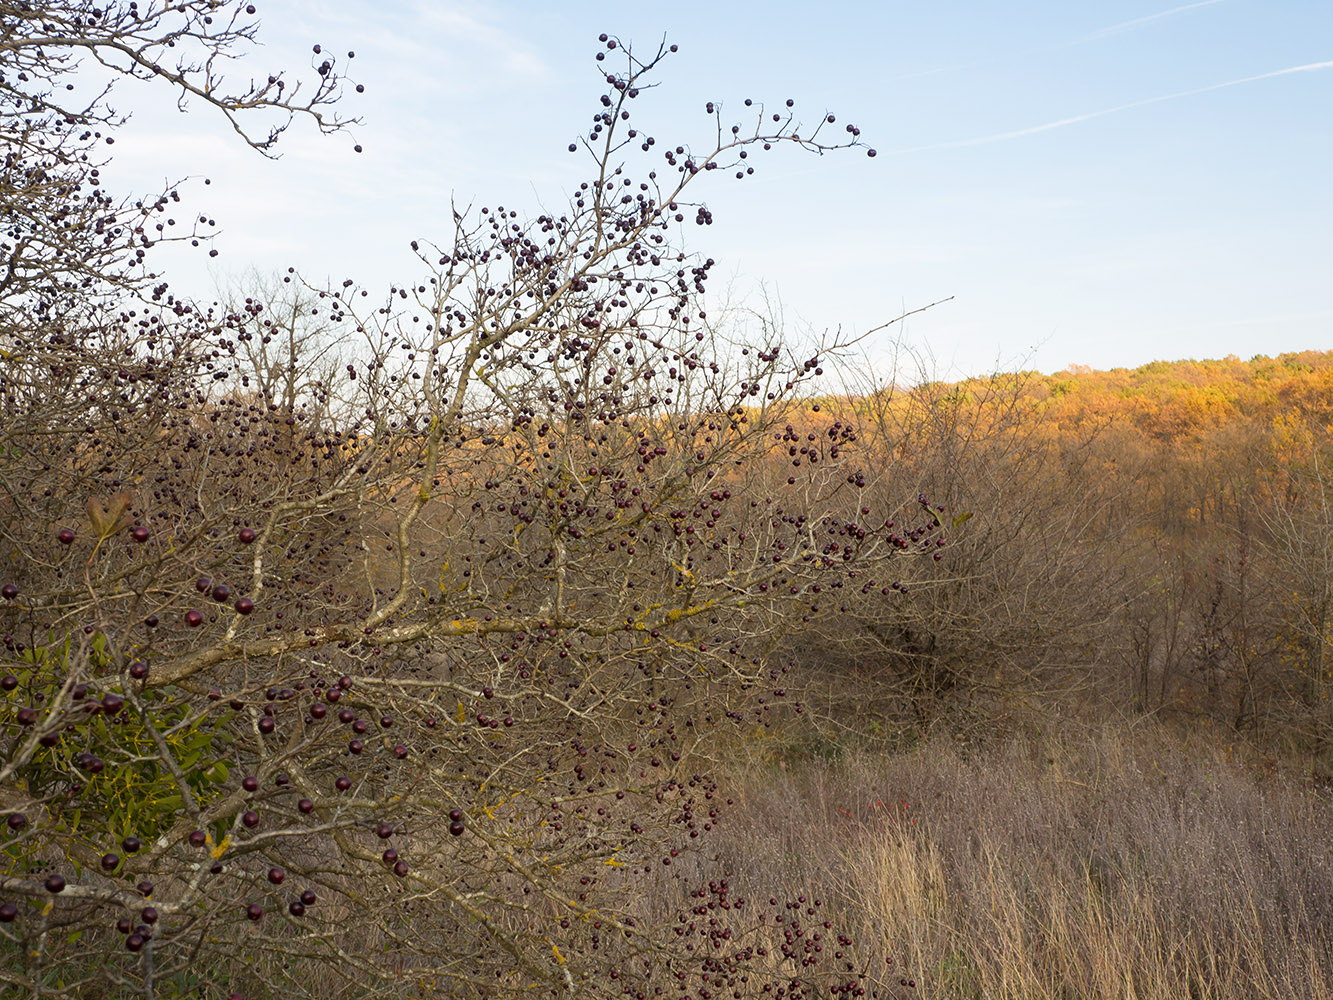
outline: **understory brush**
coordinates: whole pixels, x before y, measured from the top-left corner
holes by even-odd
[[[892,968],[924,998],[1178,998],[1333,997],[1333,795],[1296,775],[1277,774],[1233,760],[1229,748],[1144,725],[1110,725],[1092,729],[1050,724],[964,746],[945,735],[929,738],[904,755],[852,755],[781,766],[754,764],[733,775],[744,808],[729,818],[725,864],[742,882],[763,883],[776,894],[819,896],[825,914],[851,934],[878,973]]]

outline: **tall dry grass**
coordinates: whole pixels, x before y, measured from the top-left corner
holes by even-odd
[[[1091,730],[1052,726],[968,749],[942,737],[901,755],[740,768],[735,780],[745,808],[725,823],[722,863],[753,893],[822,896],[825,916],[857,941],[871,981],[883,997],[907,977],[921,998],[1166,1000],[1238,1000],[1333,997],[1333,795],[1299,779],[1231,761],[1223,748],[1195,740],[1187,745],[1155,727],[1122,725]]]

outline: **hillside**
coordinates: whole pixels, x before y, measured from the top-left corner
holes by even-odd
[[[1269,359],[1157,362],[1134,369],[1003,374],[854,399],[822,399],[817,419],[854,421],[873,464],[885,470],[875,488],[899,497],[923,492],[948,511],[943,558],[903,602],[865,599],[821,631],[824,643],[805,646],[809,659],[841,663],[875,688],[877,709],[925,726],[952,708],[975,714],[988,699],[1014,694],[1066,698],[1115,712],[1143,712],[1299,745],[1325,763],[1333,730],[1328,695],[1333,520],[1328,474],[1333,412],[1333,352],[1308,352]]]

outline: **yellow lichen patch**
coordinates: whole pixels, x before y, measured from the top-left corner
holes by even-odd
[[[696,615],[710,608],[714,602],[710,599],[701,604],[683,608],[673,609],[666,614],[665,621],[674,623],[684,617]]]

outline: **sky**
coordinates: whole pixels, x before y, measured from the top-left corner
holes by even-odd
[[[350,135],[324,136],[298,121],[271,162],[245,147],[210,108],[178,112],[174,96],[159,87],[122,83],[113,103],[132,114],[104,176],[111,191],[148,193],[184,176],[186,203],[218,219],[217,258],[171,247],[155,261],[177,291],[203,298],[293,266],[316,284],[350,277],[373,288],[420,278],[410,240],[450,241],[451,204],[508,207],[532,215],[558,206],[589,169],[589,154],[567,152],[599,108],[605,66],[594,61],[602,31],[642,51],[666,41],[680,46],[656,71],[659,86],[638,100],[637,124],[664,143],[702,145],[713,127],[705,102],[719,101],[725,121],[747,122],[746,98],[776,106],[791,97],[803,122],[833,112],[878,153],[847,149],[819,156],[790,147],[764,154],[754,178],[708,177],[700,192],[716,220],[708,227],[685,226],[687,246],[718,261],[710,295],[741,310],[775,307],[794,338],[858,337],[906,312],[948,299],[859,342],[868,364],[950,379],[999,370],[1134,367],[1151,361],[1333,348],[1333,4],[1325,0],[978,2],[586,2],[576,5],[520,0],[258,0],[259,40],[232,71],[250,77],[287,67],[293,79],[311,78],[311,46],[357,55],[346,67],[366,92],[348,94],[341,111],[362,120]]]

